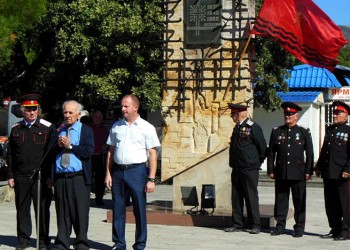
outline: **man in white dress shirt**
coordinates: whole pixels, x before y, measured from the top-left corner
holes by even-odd
[[[153,192],[155,188],[155,177],[157,165],[157,147],[160,147],[160,143],[153,125],[141,118],[138,113],[138,109],[140,104],[139,99],[134,95],[125,95],[122,100],[122,113],[124,118],[114,123],[111,129],[107,142],[109,149],[107,153],[106,166],[106,177],[105,181],[107,188],[112,188],[113,214],[112,239],[115,244],[110,250],[126,249],[125,233],[126,213],[126,209],[125,188],[128,188],[131,196],[136,225],[135,242],[132,248],[138,250],[145,249],[146,245],[147,237],[146,200],[146,192]],[[149,170],[146,165],[147,159],[149,163]]]

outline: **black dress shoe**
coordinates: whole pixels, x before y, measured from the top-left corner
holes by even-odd
[[[294,231],[292,234],[293,237],[298,238],[303,237],[303,232],[298,231]]]
[[[105,206],[105,202],[104,204],[103,200],[96,200],[95,204],[96,202],[96,205],[101,206]]]
[[[260,233],[260,229],[258,228],[253,228],[248,232],[251,234],[259,234]]]
[[[334,233],[330,232],[328,234],[322,235],[321,234],[320,238],[325,239],[336,238],[336,235]]]
[[[123,250],[123,249],[116,247],[118,246],[114,246],[110,249],[113,250]]]
[[[229,228],[225,228],[224,231],[227,232],[242,232],[242,228],[230,227]]]
[[[285,234],[285,231],[277,229],[273,230],[275,231],[272,231],[270,235],[273,236],[277,236]]]
[[[348,236],[337,236],[339,237],[335,237],[334,240],[337,241],[341,241],[348,240]]]
[[[31,247],[29,246],[31,245],[22,244],[20,244],[16,246],[15,250],[24,250]]]

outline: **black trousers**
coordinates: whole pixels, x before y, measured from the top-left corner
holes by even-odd
[[[245,202],[249,223],[248,227],[255,228],[260,228],[261,227],[259,207],[259,199],[257,186],[258,186],[259,173],[259,169],[251,169],[253,170],[236,171],[232,171],[231,177],[232,187],[232,200],[233,216],[232,214],[233,222],[233,226],[237,228],[243,228],[244,223],[243,216],[243,212],[244,202]]]
[[[76,237],[73,243],[74,249],[82,250],[83,249],[89,249],[89,244],[87,235],[89,222],[90,194],[90,185],[85,185],[84,176],[81,175],[70,178],[60,177],[55,182],[55,200],[57,223],[58,230],[56,239],[55,240],[55,248],[65,250],[70,248],[70,235],[73,227]]]
[[[306,215],[306,180],[285,180],[275,179],[275,197],[274,216],[277,222],[276,227],[277,229],[282,231],[285,230],[286,224],[286,220],[288,212],[290,191],[292,191],[292,198],[295,212],[294,215],[295,222],[294,229],[295,231],[304,232]]]
[[[31,180],[29,176],[16,176],[14,189],[15,193],[15,202],[17,213],[17,236],[19,244],[30,245],[30,238],[32,231],[32,224],[30,212],[32,201],[34,206],[36,221],[37,219],[37,214],[38,184],[38,179]],[[41,184],[41,194],[40,211],[39,234],[40,234],[39,241],[40,246],[48,246],[50,242],[49,232],[50,216],[50,207],[52,199],[52,189],[47,187],[47,185]]]
[[[99,155],[94,155],[91,157],[92,165],[92,176],[94,180],[95,192],[96,201],[101,202],[103,198],[105,190],[105,179],[106,167],[104,163],[104,155],[102,154],[97,154]]]
[[[324,179],[324,194],[326,214],[328,219],[329,225],[335,235],[339,234],[343,234],[343,236],[347,236],[349,228],[349,188],[347,179],[336,180]]]

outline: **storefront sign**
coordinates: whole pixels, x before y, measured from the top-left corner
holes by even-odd
[[[344,87],[340,88],[330,88],[328,91],[328,99],[331,100],[349,100],[350,98],[350,87]]]

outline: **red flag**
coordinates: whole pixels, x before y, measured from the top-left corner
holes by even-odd
[[[319,67],[326,68],[332,71],[339,61],[336,59],[341,48],[348,43],[345,39],[341,30],[312,0],[265,0],[258,16],[255,24],[251,33],[272,38],[286,50],[304,63]]]

